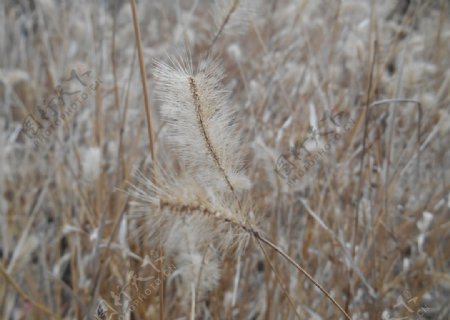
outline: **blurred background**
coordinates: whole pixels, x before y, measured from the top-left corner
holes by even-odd
[[[338,0],[263,0],[259,1],[151,0],[137,3],[155,137],[155,153],[159,163],[179,164],[165,143],[166,131],[158,112],[161,102],[155,99],[154,63],[189,50],[195,66],[208,52],[221,61],[226,75],[223,84],[230,96],[242,137],[247,173],[253,185],[247,195],[266,235],[298,261],[355,319],[450,319],[450,218],[450,3],[446,0]],[[0,287],[0,319],[161,319],[161,308],[166,319],[297,319],[285,293],[287,289],[301,319],[341,319],[339,311],[301,274],[273,253],[269,254],[280,275],[277,280],[255,244],[250,242],[244,254],[216,257],[222,272],[217,284],[197,300],[194,318],[190,315],[190,295],[181,289],[188,276],[190,266],[176,266],[178,273],[169,268],[164,279],[155,284],[158,274],[152,263],[156,250],[135,236],[136,225],[128,218],[130,199],[126,191],[136,169],[145,170],[151,165],[143,98],[130,3],[126,1],[0,0]],[[131,304],[137,291],[146,298]],[[236,1],[237,7],[227,19],[227,11]],[[161,300],[159,286],[164,286],[164,304]]]

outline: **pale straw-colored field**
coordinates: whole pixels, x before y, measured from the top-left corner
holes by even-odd
[[[446,0],[216,0],[76,1],[60,0],[0,0],[0,319],[170,319],[318,319],[418,319],[449,320],[450,316],[450,3]]]

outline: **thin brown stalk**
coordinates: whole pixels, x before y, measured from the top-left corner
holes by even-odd
[[[3,265],[0,262],[0,272],[4,277],[7,281],[14,288],[24,301],[28,302],[37,309],[49,316],[50,316],[51,319],[60,319],[59,317],[53,314],[53,312],[43,305],[35,301],[28,296],[18,285],[12,278],[5,269]]]
[[[373,53],[370,70],[368,82],[368,86],[367,90],[366,101],[364,112],[364,131],[362,145],[362,152],[360,162],[359,176],[358,189],[355,212],[353,230],[353,234],[352,257],[354,261],[356,252],[356,244],[358,236],[359,214],[359,202],[362,196],[361,193],[363,182],[363,170],[365,157],[368,132],[369,115],[369,108],[372,91],[374,73],[377,55],[377,41],[375,40],[373,44]],[[353,293],[352,292],[351,286],[353,275],[353,269],[351,269],[349,273],[348,292],[349,297],[347,301],[346,309],[348,309],[349,304]]]
[[[233,3],[230,8],[222,22],[219,27],[209,46],[209,50],[211,50],[211,49],[219,37],[222,33],[229,21],[230,21],[231,17],[238,7],[240,2],[240,0],[233,0]]]
[[[123,178],[126,178],[126,163],[124,154],[123,150],[124,132],[125,125],[127,118],[129,107],[129,96],[131,84],[131,80],[135,69],[135,61],[136,63],[135,52],[133,55],[133,60],[131,64],[127,85],[125,96],[124,110],[122,116],[120,123],[120,128],[118,152],[118,168],[122,167],[121,170],[118,174],[118,177],[121,173]]]
[[[150,104],[147,89],[147,81],[145,68],[142,49],[142,45],[140,32],[137,13],[136,4],[135,0],[130,0],[132,10],[134,30],[139,62],[141,78],[142,88],[143,86],[144,103],[147,123],[148,135],[151,156],[153,161],[155,159],[154,152],[154,145],[153,130],[151,118]]]
[[[126,211],[127,201],[125,201],[125,204],[123,208],[119,211],[120,213],[114,222],[111,233],[110,237],[106,246],[106,251],[108,251],[116,234],[121,221]],[[97,298],[98,290],[98,286],[100,282],[100,278],[102,273],[104,269],[107,264],[106,263],[102,263],[98,269],[95,277],[94,284],[92,291],[92,295]]]
[[[329,300],[340,310],[347,319],[351,320],[351,318],[343,308],[339,304],[312,276],[304,269],[299,265],[288,255],[280,248],[269,240],[260,235],[257,231],[253,235],[259,240],[266,244],[278,253],[290,263],[293,265],[311,281]]]
[[[264,248],[262,244],[260,239],[256,238],[257,241],[265,258],[276,278],[278,283],[280,284],[280,286],[288,300],[298,319],[302,319],[296,308],[291,296],[290,295],[287,289],[283,283],[279,274],[269,257]]]
[[[154,145],[154,137],[151,116],[150,106],[147,89],[147,83],[146,74],[142,50],[142,45],[137,13],[136,4],[135,0],[130,0],[132,10],[134,30],[136,43],[138,54],[140,70],[142,87],[143,87],[144,103],[146,115],[147,124],[147,128],[151,157],[153,161],[155,160]],[[164,318],[164,286],[160,284],[159,288],[160,304],[160,319],[163,320]],[[159,276],[161,280],[163,278],[162,273],[162,269],[160,269]],[[162,256],[162,249],[160,244],[159,246],[159,252]]]

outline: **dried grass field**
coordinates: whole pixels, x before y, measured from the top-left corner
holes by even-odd
[[[450,2],[446,0],[98,0],[0,0],[0,319],[176,320],[213,319],[271,320],[286,319],[450,320]]]

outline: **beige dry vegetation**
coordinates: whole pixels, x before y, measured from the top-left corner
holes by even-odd
[[[446,0],[298,0],[138,1],[136,9],[140,34],[137,38],[130,1],[1,0],[0,9],[0,319],[344,319],[345,312],[353,319],[449,319],[450,273],[450,3]],[[310,133],[310,128],[341,133],[338,140],[323,134],[306,146],[320,158],[297,180],[295,169],[287,180],[275,171],[280,155],[300,169],[305,165],[293,152]],[[52,130],[38,145],[22,129],[29,114]],[[346,111],[355,123],[345,132],[323,116]],[[61,85],[65,104],[41,116]],[[329,151],[320,152],[330,142]],[[78,104],[65,114],[76,100]]]

